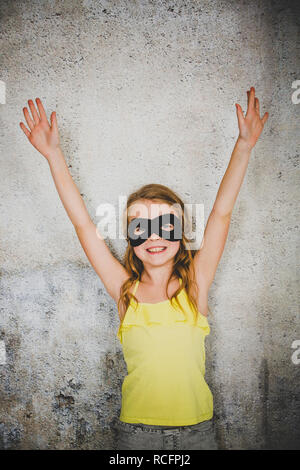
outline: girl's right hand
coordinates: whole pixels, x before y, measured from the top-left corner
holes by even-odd
[[[60,142],[57,121],[55,111],[51,113],[50,122],[51,120],[51,127],[48,121],[44,108],[40,99],[36,98],[37,107],[39,111],[39,115],[32,100],[27,100],[32,114],[33,120],[31,117],[27,108],[23,108],[24,115],[30,131],[26,127],[21,121],[20,126],[23,131],[32,145],[48,160],[54,152],[55,153],[60,147]]]

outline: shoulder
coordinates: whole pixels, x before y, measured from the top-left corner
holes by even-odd
[[[119,306],[118,311],[120,322],[122,322],[125,316],[127,309],[125,309],[125,306],[123,302],[120,302]],[[136,283],[136,281],[133,281],[133,282],[129,289],[129,292],[132,294],[134,290]]]

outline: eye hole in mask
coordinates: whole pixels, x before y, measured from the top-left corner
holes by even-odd
[[[136,226],[136,228],[133,233],[137,236],[140,236],[146,232],[146,229],[141,229],[140,226],[140,222],[137,228]],[[166,223],[162,227],[162,229],[166,231],[170,231],[174,230],[174,226],[175,225]]]
[[[182,233],[181,222],[179,218],[173,214],[164,214],[152,219],[142,218],[136,218],[132,220],[128,226],[128,236],[131,246],[138,246],[146,241],[150,237],[152,233],[156,233],[160,237],[170,241],[179,241],[182,237]]]

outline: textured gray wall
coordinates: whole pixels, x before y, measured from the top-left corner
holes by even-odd
[[[299,8],[296,1],[101,1],[1,0],[1,79],[6,85],[6,103],[1,105],[1,282],[0,371],[1,385],[0,448],[7,449],[112,449],[111,420],[120,413],[121,385],[127,368],[116,335],[119,322],[116,306],[89,264],[58,196],[46,161],[29,143],[19,126],[28,99],[42,98],[48,115],[56,109],[63,150],[72,175],[95,222],[97,205],[104,202],[112,203],[118,209],[118,195],[126,195],[143,184],[154,182],[168,185],[180,194],[186,203],[203,203],[207,219],[238,134],[235,101],[246,109],[246,90],[254,84],[263,112],[269,111],[269,118],[261,137],[251,156],[247,173],[235,206],[227,243],[209,295],[211,334],[207,340],[207,380],[213,391],[219,444],[225,449],[299,448],[299,362],[291,344],[299,339],[299,109],[291,83],[299,79]],[[125,246],[124,240],[111,240],[107,243],[121,262]]]

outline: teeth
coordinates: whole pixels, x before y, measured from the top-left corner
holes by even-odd
[[[166,248],[154,248],[152,249],[147,249],[147,251],[153,252],[157,252],[162,251]]]

